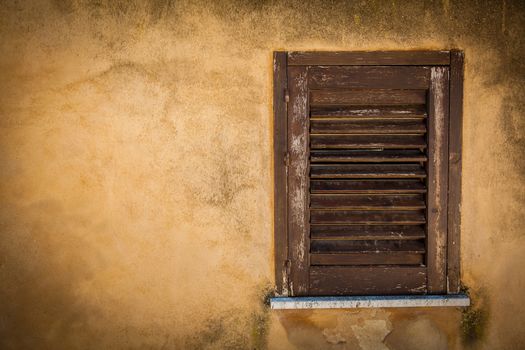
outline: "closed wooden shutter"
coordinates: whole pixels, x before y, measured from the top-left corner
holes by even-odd
[[[327,65],[313,64],[312,56],[291,56],[286,71],[286,104],[281,106],[286,112],[286,149],[284,175],[286,179],[286,203],[277,204],[286,207],[287,270],[281,273],[287,278],[286,293],[296,296],[410,294],[447,293],[447,241],[449,134],[449,67],[441,61],[435,65],[381,65],[381,60],[366,65],[359,61],[343,66],[339,55],[335,61],[330,55]]]

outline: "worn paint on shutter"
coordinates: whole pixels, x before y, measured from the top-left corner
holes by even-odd
[[[447,271],[454,274],[452,289],[458,286],[459,269],[447,263],[447,249],[458,241],[457,224],[453,238],[447,235],[448,226],[449,177],[453,180],[452,187],[458,188],[458,175],[450,175],[449,160],[449,76],[450,52],[418,52],[412,58],[406,53],[291,53],[288,57],[288,115],[287,140],[289,167],[287,175],[288,255],[290,263],[290,296],[447,293]],[[459,264],[458,249],[452,256]],[[457,151],[458,139],[456,135],[453,145]]]
[[[428,287],[429,293],[438,294],[446,292],[446,255],[447,233],[447,211],[448,173],[448,93],[449,67],[433,67],[431,77],[431,84],[429,92],[429,132],[428,136],[429,144],[428,154],[429,158],[427,165],[428,178],[427,183],[428,190],[427,194],[428,212],[427,210],[428,224],[427,228],[428,236],[427,240],[428,254],[427,258],[428,274]]]
[[[309,125],[308,108],[307,67],[289,67],[288,72],[288,90],[289,94],[288,111],[288,147],[289,159],[288,182],[288,209],[289,255],[292,262],[290,274],[290,291],[293,296],[307,295],[308,291],[309,265],[309,236],[308,188],[309,184],[308,167],[308,154],[309,145],[308,129]]]

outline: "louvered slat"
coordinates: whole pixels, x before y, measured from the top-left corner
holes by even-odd
[[[387,241],[383,240],[379,241],[374,240],[370,241],[364,240],[360,241],[344,240],[339,241],[337,240],[311,240],[311,253],[323,253],[342,254],[351,252],[355,253],[380,252],[397,252],[418,253],[420,254],[425,252],[424,242],[420,241],[394,240]]]
[[[310,102],[311,106],[344,106],[351,105],[355,106],[360,105],[422,105],[426,103],[426,90],[422,89],[408,89],[404,90],[382,89],[355,89],[351,90],[312,90],[310,96]]]
[[[347,164],[327,165],[311,164],[311,178],[366,178],[426,178],[426,173],[423,167],[418,164]]]
[[[342,163],[379,162],[422,162],[427,161],[427,157],[423,152],[416,150],[377,150],[373,151],[363,150],[312,150],[310,153],[310,161],[313,163]]]
[[[422,209],[426,208],[424,198],[422,195],[377,195],[335,194],[311,194],[311,209],[317,209],[321,208],[326,209],[349,210],[399,210]]]
[[[353,89],[335,90],[311,90],[310,131],[310,265],[311,291],[323,295],[323,284],[333,284],[332,291],[342,288],[341,293],[352,294],[382,284],[378,279],[385,270],[368,270],[378,274],[372,277],[360,274],[368,271],[358,267],[373,266],[419,267],[425,265],[426,187],[425,181],[427,174],[425,168],[427,142],[426,90]],[[398,274],[397,278],[401,284],[406,277],[406,289],[412,291],[425,285],[424,277],[413,270],[390,270]],[[358,275],[349,275],[355,284],[349,284],[333,281],[325,274],[332,270],[340,277],[353,270]],[[403,275],[405,271],[410,271],[412,275]]]
[[[425,231],[423,226],[419,225],[406,226],[398,225],[328,225],[319,224],[310,226],[312,239],[339,240],[412,240],[425,238]]]
[[[384,265],[388,264],[405,265],[415,265],[422,264],[425,251],[424,242],[420,241],[350,241],[346,240],[342,241],[330,240],[332,241],[316,240],[311,240],[311,265]]]
[[[422,105],[408,105],[388,106],[366,105],[358,105],[356,106],[346,106],[328,107],[324,106],[318,107],[312,106],[310,111],[311,117],[316,119],[321,118],[327,118],[331,119],[336,118],[368,118],[369,120],[378,119],[389,119],[393,118],[398,119],[400,118],[413,119],[427,118],[426,106]]]
[[[398,225],[423,224],[426,222],[424,210],[405,211],[385,210],[362,211],[344,210],[325,210],[311,209],[310,214],[310,219],[312,224],[355,224],[372,225],[376,224],[381,225],[387,225],[391,224]]]
[[[348,193],[368,193],[372,194],[381,193],[426,193],[426,185],[420,180],[400,180],[402,179],[390,180],[383,179],[377,180],[361,180],[363,179],[354,180],[312,179],[310,182],[310,189],[312,194],[323,193],[339,193],[343,194]]]
[[[395,149],[421,149],[426,148],[426,141],[423,136],[415,135],[331,135],[310,135],[311,149]]]
[[[311,254],[310,258],[310,262],[312,266],[320,265],[325,266],[335,265],[339,266],[350,265],[356,266],[361,265],[422,265],[424,262],[424,253],[401,252],[385,251],[380,253],[370,252],[349,253],[341,254]]]
[[[311,134],[395,134],[422,134],[426,132],[426,126],[423,120],[365,120],[337,119],[316,119],[310,121]]]

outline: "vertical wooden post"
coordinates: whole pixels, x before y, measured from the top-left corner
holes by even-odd
[[[288,250],[287,217],[287,168],[285,162],[287,147],[287,107],[285,99],[287,84],[287,56],[286,52],[274,52],[273,61],[273,102],[274,124],[274,236],[275,264],[276,294],[280,296],[288,296],[289,291],[287,269]]]
[[[449,135],[449,163],[448,204],[448,257],[447,259],[448,293],[460,293],[460,233],[461,211],[461,189],[462,153],[462,126],[463,94],[463,76],[464,56],[462,51],[451,50],[450,77],[450,112]]]
[[[429,92],[428,149],[428,167],[427,228],[427,243],[428,293],[433,294],[446,293],[447,212],[448,174],[448,130],[449,108],[449,67],[432,67],[431,72],[431,84]]]
[[[308,164],[309,134],[307,73],[307,66],[288,67],[288,89],[289,93],[288,124],[288,149],[290,165],[288,171],[288,211],[289,255],[291,262],[290,291],[293,296],[307,295],[309,280],[309,233],[308,187],[309,183]]]

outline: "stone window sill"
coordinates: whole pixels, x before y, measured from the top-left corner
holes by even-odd
[[[464,294],[458,294],[454,295],[442,295],[402,296],[354,296],[332,297],[275,297],[270,299],[270,303],[271,309],[337,309],[360,308],[386,308],[425,307],[465,307],[470,305],[470,300],[468,296]]]

